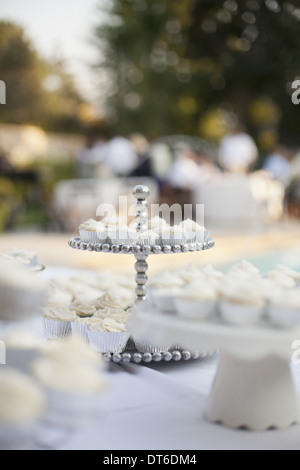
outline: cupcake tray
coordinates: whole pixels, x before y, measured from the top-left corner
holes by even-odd
[[[148,267],[147,260],[149,255],[176,254],[194,252],[199,252],[211,249],[215,246],[214,240],[209,237],[209,232],[205,231],[203,234],[203,240],[191,243],[171,244],[167,244],[163,243],[151,245],[137,243],[132,245],[119,243],[90,243],[82,241],[80,236],[73,236],[68,243],[71,248],[74,249],[99,253],[133,255],[136,260],[135,266],[136,274],[136,287],[135,291],[136,295],[136,305],[147,299],[147,289],[146,287],[148,279],[147,274]],[[138,363],[163,362],[168,362],[172,361],[177,362],[206,357],[212,353],[207,352],[193,353],[188,350],[172,349],[172,348],[165,352],[146,352],[142,353],[132,349],[127,348],[123,353],[105,354],[106,360],[118,363],[127,363],[131,362]],[[133,194],[136,199],[136,215],[134,224],[137,232],[141,233],[148,230],[148,204],[147,199],[150,195],[149,189],[145,186],[139,185],[134,188]],[[172,344],[180,344],[180,340],[179,342]],[[199,350],[203,351],[203,347]]]
[[[80,236],[75,236],[70,239],[68,243],[71,248],[79,250],[101,252],[101,253],[122,254],[132,254],[130,255],[143,254],[147,255],[154,254],[174,254],[208,250],[213,248],[215,244],[214,240],[210,238],[202,243],[190,243],[171,245],[165,244],[149,246],[151,245],[128,245],[104,243],[104,244],[89,243],[81,241]]]

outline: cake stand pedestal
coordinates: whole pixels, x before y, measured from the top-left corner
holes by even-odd
[[[252,431],[264,431],[271,428],[283,429],[300,422],[299,403],[292,376],[290,361],[293,350],[292,345],[294,341],[300,337],[300,329],[290,330],[278,330],[270,326],[264,325],[253,327],[238,327],[222,324],[217,321],[204,323],[184,320],[174,315],[159,313],[149,314],[149,303],[146,309],[142,304],[137,307],[130,323],[130,328],[133,334],[147,335],[153,344],[157,342],[180,342],[183,348],[196,349],[221,350],[221,356],[214,382],[206,405],[205,416],[211,422],[220,423],[229,428],[246,428]]]

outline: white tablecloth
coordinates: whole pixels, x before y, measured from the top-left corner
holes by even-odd
[[[149,365],[125,364],[121,365],[110,364],[107,373],[110,384],[109,391],[104,399],[105,409],[101,415],[95,417],[94,425],[72,433],[64,433],[54,429],[40,429],[40,441],[36,446],[37,450],[49,448],[70,450],[74,449],[101,450],[181,450],[222,449],[300,449],[300,426],[295,426],[283,431],[274,430],[262,433],[256,433],[240,430],[231,430],[219,425],[208,423],[204,417],[205,405],[218,363],[218,355],[210,358],[177,363],[165,363]],[[293,366],[296,384],[300,395],[300,366]],[[57,274],[57,270],[48,269],[43,276],[51,277]],[[34,321],[31,326],[38,331],[40,327],[40,321]],[[70,270],[59,270],[59,275],[69,275]]]

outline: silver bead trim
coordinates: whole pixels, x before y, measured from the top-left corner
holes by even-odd
[[[82,242],[79,236],[75,236],[68,241],[68,245],[73,249],[78,249],[86,251],[92,251],[104,253],[129,254],[139,254],[139,253],[147,255],[154,254],[168,254],[181,253],[210,250],[215,246],[214,240],[210,239],[203,243],[193,243],[178,245],[155,245],[151,246],[147,245],[142,246],[140,245],[133,245],[111,244],[107,243],[103,244]]]

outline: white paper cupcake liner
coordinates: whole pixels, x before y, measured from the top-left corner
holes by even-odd
[[[53,339],[60,338],[68,336],[71,332],[72,330],[71,326],[71,322],[52,319],[46,318],[47,317],[42,317],[43,321],[43,325],[45,337],[48,339]]]
[[[147,352],[152,353],[159,353],[169,351],[167,350],[171,347],[169,346],[156,346],[152,344],[146,339],[141,338],[133,338],[135,345],[135,346],[138,352],[145,353]]]
[[[171,246],[175,245],[179,245],[187,243],[191,240],[189,238],[187,235],[183,235],[179,237],[175,235],[171,234],[167,237],[161,237],[160,239],[160,243],[166,245],[171,245]]]
[[[83,242],[97,244],[102,244],[106,243],[108,239],[108,235],[107,232],[103,232],[89,231],[81,229],[79,229],[80,237]]]
[[[142,246],[152,246],[158,244],[159,244],[159,238],[152,238],[142,239],[138,238],[136,243]]]
[[[239,326],[245,326],[259,324],[263,318],[264,312],[264,306],[259,306],[245,305],[230,303],[222,300],[219,304],[219,314],[221,318],[224,322]]]
[[[130,332],[102,332],[88,329],[88,335],[89,341],[91,345],[97,352],[104,353],[110,353],[123,352],[130,337]]]
[[[87,333],[88,329],[88,325],[87,325],[74,321],[75,322],[71,322],[72,334],[77,336],[78,337],[82,340],[88,342],[88,335]]]
[[[60,426],[62,428],[80,428],[90,424],[93,420],[97,419],[103,407],[103,392],[86,394],[69,393],[47,388],[46,390],[48,405],[46,414],[43,421],[49,423]]]
[[[271,324],[277,327],[286,328],[290,328],[295,327],[300,325],[300,309],[298,310],[275,305],[269,305],[267,309],[267,318]]]
[[[188,320],[203,321],[213,317],[216,313],[216,301],[197,301],[184,299],[179,297],[174,299],[174,303],[177,315]]]

